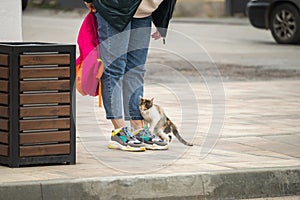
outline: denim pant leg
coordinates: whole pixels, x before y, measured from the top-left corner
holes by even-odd
[[[144,90],[144,75],[146,71],[145,66],[146,61],[148,53],[149,44],[151,35],[151,17],[147,17],[145,18],[133,18],[131,22],[131,30],[129,43],[127,57],[127,63],[125,71],[125,75],[123,81],[123,103],[124,108],[125,120],[139,120],[143,119],[140,113],[139,106],[140,100],[139,96],[143,96]]]
[[[104,63],[105,67],[104,72],[102,76],[102,92],[103,102],[106,112],[106,119],[118,119],[123,118],[122,99],[122,92],[123,84],[122,80],[124,75],[127,61],[127,53],[130,35],[130,23],[123,32],[120,32],[115,29],[97,12],[96,16],[98,23],[98,28],[100,45],[100,49],[101,57]]]

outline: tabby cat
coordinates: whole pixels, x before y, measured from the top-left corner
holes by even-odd
[[[188,142],[183,139],[179,133],[177,128],[173,122],[167,117],[163,109],[159,106],[155,104],[153,104],[154,98],[150,99],[145,99],[147,98],[140,97],[140,106],[139,106],[142,117],[143,116],[145,124],[147,124],[148,125],[151,132],[158,136],[163,140],[168,141],[166,142],[171,142],[172,138],[171,132],[172,133],[173,133],[178,140],[185,145],[189,146],[193,146],[193,144]]]

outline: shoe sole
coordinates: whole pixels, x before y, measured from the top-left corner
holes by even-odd
[[[124,151],[135,152],[142,152],[146,150],[146,148],[144,147],[134,147],[127,145],[128,146],[124,146],[119,143],[114,141],[110,141],[108,145],[108,148],[111,149],[115,149]]]
[[[149,150],[168,150],[169,149],[169,145],[161,146],[160,146],[156,144],[150,144],[152,145],[148,144],[145,144],[146,149]]]

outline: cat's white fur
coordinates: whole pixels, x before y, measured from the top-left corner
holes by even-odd
[[[171,142],[172,136],[173,135],[181,142],[186,145],[189,146],[193,146],[193,144],[186,141],[182,138],[178,131],[178,130],[175,125],[166,115],[163,109],[159,106],[155,104],[153,104],[153,97],[151,100],[140,97],[141,101],[140,106],[141,115],[143,116],[144,120],[144,121],[149,128],[151,132],[158,136],[165,141],[170,142]]]
[[[151,108],[145,111],[141,111],[142,116],[144,116],[144,118],[145,122],[149,122],[148,126],[150,131],[153,133],[154,133],[154,130],[155,127],[161,119],[161,113],[164,113],[162,109],[162,108],[159,107],[155,105],[154,104]],[[168,135],[163,132],[164,131],[160,129],[158,133],[157,131],[155,134],[156,134],[164,140],[168,142],[169,142],[170,139]]]

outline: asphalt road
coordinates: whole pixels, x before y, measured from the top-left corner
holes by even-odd
[[[223,81],[250,81],[280,79],[298,79],[300,76],[300,45],[279,45],[275,43],[269,31],[256,29],[250,25],[246,18],[240,19],[227,18],[225,19],[175,19],[171,24],[165,45],[160,41],[151,41],[150,53],[148,61],[148,73],[147,75],[149,80],[172,81],[181,81],[173,79],[178,72],[190,81],[202,81],[203,77],[215,77],[222,76]],[[75,44],[78,31],[86,11],[71,11],[73,12],[33,9],[28,9],[23,14],[23,37],[24,41],[71,43]]]

